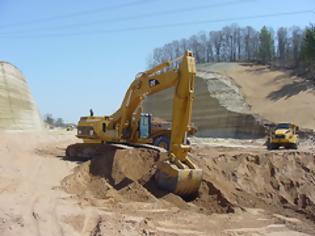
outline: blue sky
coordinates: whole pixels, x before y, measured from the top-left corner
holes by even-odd
[[[50,1],[30,0],[26,1],[0,0],[0,60],[8,61],[20,68],[26,77],[41,114],[51,113],[56,117],[61,117],[68,121],[76,122],[80,116],[88,114],[89,108],[93,108],[96,115],[111,114],[119,107],[126,90],[136,74],[146,69],[146,61],[153,49],[173,40],[183,38],[202,31],[216,30],[233,23],[237,23],[241,26],[250,25],[258,29],[265,25],[275,28],[295,25],[304,27],[315,21],[315,0],[207,0],[196,0],[192,1],[180,0],[109,0],[105,1],[97,0],[72,0],[66,1],[58,0]],[[314,13],[305,13],[301,14],[241,20],[236,18],[251,16],[258,16],[286,12],[295,12],[313,9]],[[191,21],[210,21],[203,24],[194,24],[171,27],[158,27],[151,29],[134,29],[136,28],[166,25]],[[211,23],[211,21],[235,18],[218,23]]]

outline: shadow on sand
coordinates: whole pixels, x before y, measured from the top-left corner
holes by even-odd
[[[267,98],[271,100],[276,101],[282,98],[283,98],[287,99],[300,93],[300,92],[307,91],[311,92],[314,94],[315,94],[315,90],[314,83],[313,85],[310,81],[306,81],[302,80],[300,81],[294,81],[294,82],[290,84],[286,84],[276,91],[271,92],[267,97]]]

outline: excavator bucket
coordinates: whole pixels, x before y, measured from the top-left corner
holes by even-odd
[[[176,165],[168,161],[166,161],[159,164],[155,176],[155,180],[161,188],[174,193],[181,196],[189,196],[193,195],[197,193],[201,183],[202,179],[202,170],[197,168],[193,169],[189,168],[181,169]]]

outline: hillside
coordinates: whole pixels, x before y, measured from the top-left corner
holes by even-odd
[[[262,66],[249,64],[225,63],[216,63],[211,65],[205,64],[199,66],[199,70],[218,72],[231,78],[240,88],[241,93],[249,105],[252,112],[257,114],[268,120],[275,122],[288,121],[293,122],[304,128],[315,129],[315,86],[310,82],[285,72],[270,69],[266,66]]]
[[[226,76],[216,73],[203,70],[198,70],[195,85],[194,98],[192,116],[192,121],[197,130],[196,136],[201,137],[232,138],[256,138],[263,137],[265,134],[264,128],[261,121],[254,116],[251,112],[237,85]],[[169,121],[172,119],[172,108],[174,89],[168,89],[148,97],[143,103],[144,111],[153,114],[154,117],[159,117]]]

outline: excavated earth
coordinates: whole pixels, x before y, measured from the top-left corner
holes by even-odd
[[[61,185],[64,190],[69,193],[76,194],[81,197],[108,198],[112,198],[121,201],[129,201],[154,202],[162,205],[169,204],[176,206],[180,208],[211,213],[225,213],[234,212],[233,205],[221,194],[220,190],[214,187],[211,183],[206,180],[202,182],[200,194],[197,198],[183,199],[171,193],[161,190],[156,184],[154,180],[154,175],[157,164],[161,159],[162,154],[155,150],[145,149],[142,148],[125,150],[107,145],[101,145],[93,154],[93,158],[77,167],[72,174],[64,178]]]
[[[75,168],[73,173],[63,179],[62,186],[65,191],[82,196],[101,198],[116,198],[120,200],[127,200],[157,202],[161,199],[182,208],[205,211],[209,213],[225,213],[234,212],[234,207],[256,207],[286,209],[290,209],[301,214],[305,214],[307,218],[315,221],[315,154],[310,152],[288,151],[271,152],[235,150],[235,148],[217,148],[210,151],[206,148],[195,147],[192,156],[197,165],[203,168],[204,174],[199,194],[196,198],[184,199],[159,189],[152,178],[156,164],[159,160],[159,155],[157,151],[144,149],[122,150],[104,146],[105,154],[95,155],[93,159],[82,164]]]
[[[92,202],[96,199],[107,199],[117,204],[122,203],[131,203],[140,202],[155,206],[156,209],[175,208],[182,212],[207,216],[215,214],[237,214],[237,212],[247,212],[251,209],[262,209],[277,217],[277,223],[282,222],[289,228],[315,235],[315,155],[312,150],[298,151],[279,150],[270,152],[259,146],[254,148],[242,147],[214,147],[195,143],[192,154],[193,161],[204,170],[204,174],[201,186],[197,196],[185,199],[159,189],[153,179],[156,165],[160,160],[159,154],[156,150],[138,149],[123,150],[104,145],[95,152],[92,159],[81,164],[75,168],[72,174],[64,178],[61,183],[63,190],[80,198]],[[93,235],[105,235],[109,233],[106,220],[101,218],[98,222]],[[144,235],[169,235],[151,225]],[[228,235],[255,235],[257,234],[234,233]],[[180,230],[170,235],[182,235]],[[136,225],[144,228],[143,222]]]
[[[291,210],[304,216],[315,223],[315,153],[306,151],[289,151],[285,150],[269,152],[258,150],[254,150],[246,151],[241,149],[231,148],[218,148],[212,151],[210,159],[209,156],[209,150],[201,148],[194,148],[194,161],[205,170],[204,179],[207,183],[211,183],[215,188],[219,189],[221,193],[232,205],[242,207],[256,207],[280,211]]]
[[[170,193],[160,190],[152,179],[158,162],[164,160],[165,156],[154,150],[111,148],[105,145],[94,149],[93,158],[85,162],[65,159],[65,148],[70,144],[77,142],[72,132],[60,131],[52,131],[48,133],[26,133],[16,132],[0,133],[1,142],[0,149],[0,235],[98,235],[222,235],[226,236],[243,235],[291,235],[296,236],[315,235],[315,147],[305,142],[298,151],[285,150],[267,151],[260,141],[219,140],[197,139],[193,140],[192,160],[205,172],[198,196],[184,199]]]

